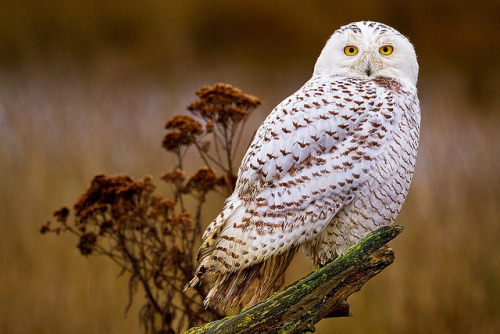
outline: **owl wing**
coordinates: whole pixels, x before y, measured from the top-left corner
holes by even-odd
[[[266,266],[273,261],[286,268],[290,252],[294,253],[298,246],[318,234],[344,205],[350,202],[372,168],[378,152],[383,149],[397,119],[396,104],[390,91],[371,81],[336,77],[314,77],[299,90],[277,106],[260,127],[242,162],[235,191],[228,199],[222,212],[207,229],[204,235],[205,242],[200,249],[197,278],[208,272],[223,274],[218,280],[208,299],[215,298],[222,290],[227,295],[234,295],[234,288],[240,284],[234,273],[246,271],[247,278],[252,272],[251,268],[258,264]]]

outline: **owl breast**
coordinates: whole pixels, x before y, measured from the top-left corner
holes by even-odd
[[[304,247],[304,252],[318,264],[324,264],[343,252],[360,240],[365,235],[381,226],[391,225],[399,214],[409,190],[415,166],[419,139],[420,118],[419,101],[415,93],[399,88],[386,98],[388,105],[395,105],[386,109],[393,113],[391,121],[393,128],[389,138],[375,157],[372,165],[365,170],[367,176],[364,182],[356,192],[352,201],[343,207],[319,235]]]

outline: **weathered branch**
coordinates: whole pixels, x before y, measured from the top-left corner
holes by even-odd
[[[313,331],[316,323],[326,317],[350,315],[349,306],[346,300],[350,295],[360,290],[365,283],[380,272],[394,261],[394,251],[385,245],[402,231],[402,226],[385,226],[369,234],[332,262],[317,270],[280,293],[274,295],[260,303],[235,315],[188,330],[185,334],[204,333],[202,334],[219,333],[225,334],[234,333],[300,333]]]

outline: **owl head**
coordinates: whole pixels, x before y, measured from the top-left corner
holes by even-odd
[[[346,25],[337,30],[327,42],[316,63],[313,75],[339,75],[349,77],[366,78],[381,76],[394,78],[416,86],[419,68],[414,47],[406,37],[391,27],[380,23],[369,21],[361,21]]]

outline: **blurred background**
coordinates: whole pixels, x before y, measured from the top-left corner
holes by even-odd
[[[350,1],[251,1],[153,0],[142,2],[127,0],[47,0],[39,1],[1,0],[0,11],[0,333],[122,333],[139,332],[136,306],[124,317],[124,308],[128,300],[126,279],[118,279],[119,269],[107,259],[80,257],[72,236],[39,235],[39,228],[61,205],[71,206],[97,173],[126,173],[138,178],[150,173],[157,181],[160,192],[166,193],[158,177],[172,168],[172,159],[161,147],[164,121],[175,113],[183,113],[199,87],[217,82],[227,82],[264,101],[251,117],[246,130],[248,140],[270,110],[309,79],[316,59],[329,36],[337,28],[352,21],[369,20],[385,22],[409,37],[416,49],[420,65],[419,87],[422,113],[420,149],[412,189],[397,222],[406,229],[391,245],[396,251],[396,262],[350,298],[354,318],[322,320],[316,333],[500,333],[500,99],[500,75],[499,1],[479,1],[423,0],[411,3],[396,0]],[[287,273],[290,282],[307,274],[312,268],[300,255]],[[213,204],[204,214],[207,223],[219,212],[223,198],[212,198]]]

